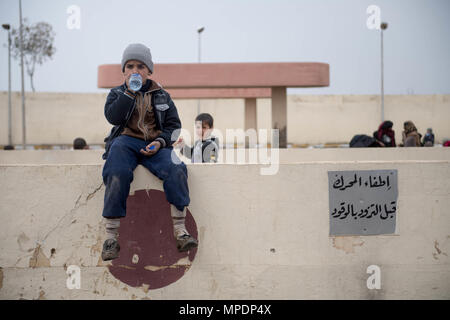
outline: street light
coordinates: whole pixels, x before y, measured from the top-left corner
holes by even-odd
[[[201,27],[197,29],[198,35],[198,62],[201,63],[201,34],[204,30],[205,28],[203,27]]]
[[[384,120],[384,70],[383,51],[383,31],[387,29],[388,25],[386,22],[382,22],[380,25],[381,39],[381,122],[385,121]]]
[[[23,51],[23,35],[22,14],[22,9],[21,0],[19,0],[19,10],[20,28],[19,37],[20,35],[19,42],[20,49],[21,63],[21,85],[22,107],[22,142],[23,148],[25,151],[26,143],[26,134],[25,113],[25,103],[24,82],[24,72]]]
[[[204,31],[205,27],[200,27],[197,29],[198,35],[198,63],[201,63],[201,33]],[[200,99],[198,99],[197,111],[197,115],[200,114]]]
[[[12,129],[11,125],[12,121],[11,97],[11,42],[10,29],[10,25],[8,24],[2,24],[3,29],[7,30],[8,32],[8,145],[12,145]]]

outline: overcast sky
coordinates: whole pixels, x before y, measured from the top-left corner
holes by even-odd
[[[34,84],[37,91],[58,92],[105,92],[97,87],[97,67],[102,64],[120,63],[122,53],[127,44],[140,41],[150,47],[155,63],[196,63],[198,58],[198,42],[197,27],[205,26],[202,36],[202,62],[325,62],[330,64],[330,86],[326,88],[300,89],[290,89],[288,93],[303,94],[378,94],[380,90],[380,31],[369,29],[366,23],[370,15],[366,11],[370,5],[377,5],[381,11],[381,20],[390,23],[384,34],[385,62],[385,94],[450,94],[450,0],[233,0],[161,0],[157,1],[141,0],[128,1],[118,0],[22,0],[23,17],[33,23],[44,21],[52,25],[56,34],[55,41],[56,53],[53,59],[36,68]],[[15,28],[19,23],[19,0],[0,0],[0,23],[9,23]],[[7,32],[0,33],[0,91],[7,91]],[[71,17],[67,10],[72,4],[80,7],[80,29],[69,29],[66,21]],[[13,60],[12,71],[12,90],[20,91],[20,71],[17,61]],[[30,90],[29,80],[27,75],[25,89]]]

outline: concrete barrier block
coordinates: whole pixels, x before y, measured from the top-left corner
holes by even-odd
[[[161,288],[151,289],[151,283],[132,288],[118,279],[108,270],[111,263],[103,263],[100,258],[101,248],[105,235],[101,220],[104,191],[101,175],[102,165],[0,165],[0,213],[4,221],[0,226],[0,299],[141,299],[419,299],[450,299],[450,241],[448,209],[450,205],[450,160],[404,161],[332,161],[281,164],[277,175],[260,176],[261,165],[188,165],[191,202],[189,209],[197,227],[199,243],[198,251],[181,278]],[[393,235],[329,237],[328,171],[359,170],[379,170],[397,169],[399,193],[396,231]],[[130,191],[136,195],[139,190],[163,190],[162,182],[139,165]],[[72,264],[81,269],[81,289],[66,289],[67,269]],[[367,268],[375,264],[381,269],[381,289],[367,289]],[[150,245],[142,250],[152,250]]]

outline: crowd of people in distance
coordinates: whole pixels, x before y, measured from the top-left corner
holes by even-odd
[[[393,129],[393,121],[386,120],[380,124],[378,130],[374,131],[372,136],[361,134],[354,135],[351,140],[349,146],[353,148],[358,147],[397,147],[395,139],[395,132]],[[402,142],[397,145],[400,147],[432,147],[435,143],[435,137],[432,128],[427,129],[425,136],[418,132],[418,130],[412,121],[405,121],[403,125],[402,138]],[[443,139],[443,146],[446,147],[450,146],[450,139]]]

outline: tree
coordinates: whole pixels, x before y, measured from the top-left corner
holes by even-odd
[[[28,76],[29,74],[32,91],[35,92],[33,78],[36,64],[42,65],[47,59],[51,59],[56,51],[56,49],[53,44],[55,34],[51,25],[45,22],[39,22],[32,25],[28,25],[28,20],[24,19],[22,26],[23,30],[22,32],[23,42],[23,50],[24,62],[26,66]],[[11,34],[13,39],[12,50],[12,54],[15,59],[20,59],[20,28],[13,28]]]

